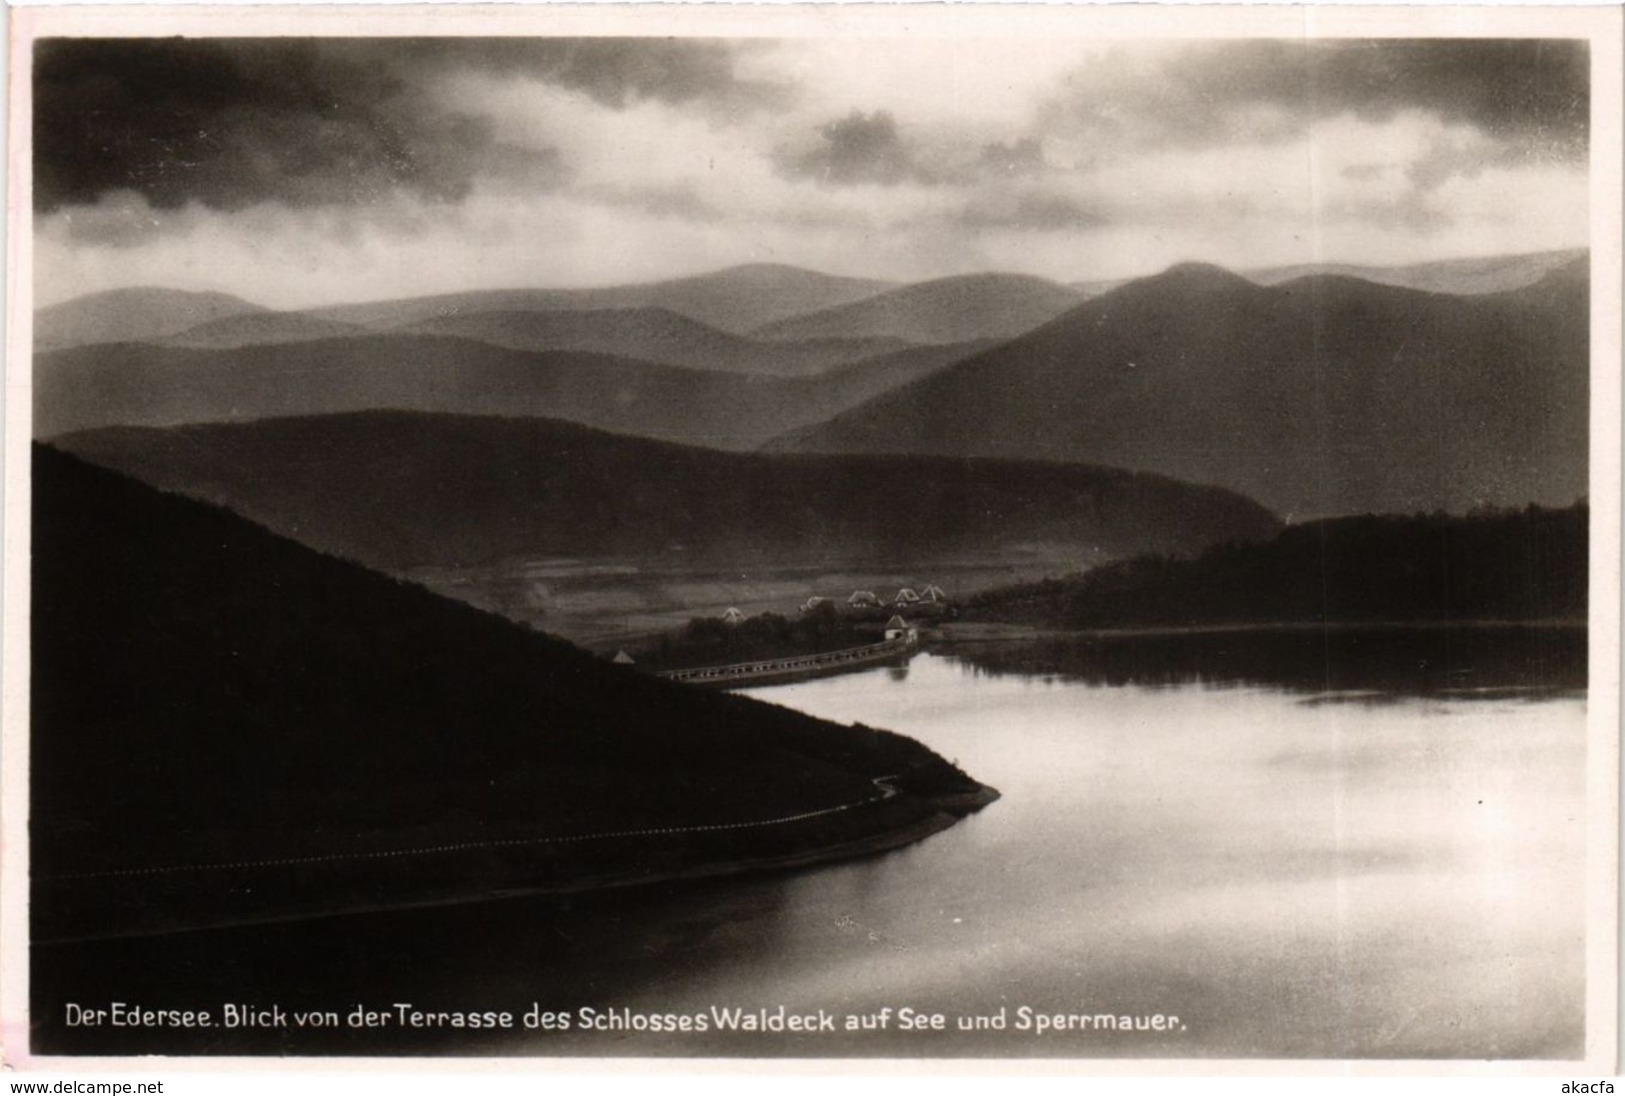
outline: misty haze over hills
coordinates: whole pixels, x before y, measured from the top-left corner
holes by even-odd
[[[371,327],[397,327],[433,318],[472,312],[501,311],[582,311],[606,309],[663,308],[724,331],[742,334],[782,319],[865,299],[892,287],[892,282],[834,276],[784,265],[749,264],[691,277],[652,283],[598,288],[482,291],[312,309],[313,316]]]
[[[756,334],[778,340],[861,335],[899,337],[922,343],[943,343],[979,338],[1013,338],[1063,313],[1081,301],[1081,293],[1037,277],[1008,274],[983,274],[939,279],[891,290],[855,303],[830,308],[759,327]]]
[[[732,334],[661,307],[580,311],[516,311],[460,313],[418,321],[400,328],[400,332],[461,337],[518,350],[571,350],[614,355],[656,363],[754,375],[791,376],[819,374],[835,367],[910,348],[910,341],[884,335],[812,336],[796,341],[771,342]]]
[[[38,309],[34,317],[34,343],[36,351],[99,343],[158,339],[234,317],[271,311],[226,293],[188,291],[148,287],[137,287],[96,293]]]
[[[1243,275],[1262,285],[1277,285],[1296,278],[1317,275],[1341,275],[1393,286],[1447,294],[1472,295],[1510,291],[1535,283],[1549,274],[1586,257],[1586,249],[1564,249],[1527,254],[1427,262],[1391,267],[1338,263],[1313,263],[1244,271]]]
[[[1507,291],[1532,284],[1551,272],[1587,255],[1586,248],[1572,248],[1520,254],[1439,260],[1392,266],[1333,262],[1305,263],[1263,268],[1245,268],[1236,272],[1259,285],[1275,285],[1300,277],[1329,274],[1342,275],[1376,283],[1431,292],[1467,295]],[[1071,282],[1068,287],[1091,298],[1129,283],[1134,278]]]
[[[1066,286],[1027,275],[993,274],[953,276],[907,285],[877,280],[839,277],[784,265],[751,264],[671,281],[597,288],[485,290],[277,312],[226,293],[139,287],[89,294],[35,310],[35,350],[57,349],[94,343],[163,339],[234,317],[271,312],[257,338],[210,341],[206,330],[178,340],[179,345],[217,346],[336,335],[354,330],[390,331],[478,313],[575,312],[660,308],[728,333],[794,340],[802,327],[822,337],[852,337],[862,332],[829,328],[837,324],[870,324],[878,334],[921,342],[951,342],[969,338],[1014,337],[1081,301],[1137,279],[1081,280]],[[1323,263],[1240,272],[1261,285],[1319,273],[1343,274],[1379,283],[1458,294],[1504,291],[1530,284],[1586,252],[1572,249],[1519,255],[1447,260],[1392,267]],[[962,329],[957,339],[948,332],[955,324]]]
[[[250,346],[356,336],[372,333],[367,329],[356,325],[327,320],[296,312],[252,311],[232,314],[155,339],[131,340],[156,342],[162,345],[200,349],[232,349]]]
[[[729,449],[1005,457],[1123,467],[1236,490],[1288,516],[1570,502],[1586,493],[1589,364],[1586,253],[1554,252],[1368,270],[1368,278],[1274,270],[1249,279],[1192,263],[1120,286],[1080,304],[1082,290],[1014,274],[947,278],[904,286],[761,264],[666,282],[598,289],[489,291],[278,313],[229,296],[146,289],[102,293],[39,311],[35,436],[126,425],[165,426],[385,409],[563,419],[626,434]],[[1417,291],[1381,281],[1495,290],[1466,294]]]
[[[226,349],[196,349],[141,343],[98,345],[42,354],[35,367],[35,435],[46,438],[70,431],[117,425],[163,426],[382,409],[560,418],[625,433],[732,449],[753,449],[788,431],[820,421],[986,347],[987,343],[915,347],[805,377],[749,377],[590,353],[510,350],[472,339],[400,334],[276,343]]]

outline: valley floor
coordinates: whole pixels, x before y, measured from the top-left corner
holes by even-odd
[[[753,564],[726,570],[711,566],[676,567],[667,561],[623,560],[555,560],[509,561],[480,568],[418,568],[403,576],[430,589],[603,653],[640,644],[698,618],[719,617],[731,607],[748,616],[773,612],[793,619],[808,597],[821,596],[843,601],[855,590],[869,590],[888,600],[901,588],[936,583],[957,601],[984,590],[1080,569],[1077,557],[1037,549],[1029,556],[929,558],[914,561]]]

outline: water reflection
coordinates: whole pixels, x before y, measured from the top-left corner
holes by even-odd
[[[955,644],[946,652],[978,674],[1019,676],[1043,682],[1071,681],[1103,686],[1188,686],[1222,688],[1240,684],[1264,685],[1312,695],[1319,701],[1391,702],[1406,697],[1454,695],[1496,699],[1584,690],[1587,670],[1587,633],[1581,626],[1459,625],[1435,627],[1395,627],[1283,628],[1147,634],[1096,634],[1005,642]]]
[[[904,986],[912,997],[949,1009],[1000,1004],[1162,1009],[1186,1016],[1190,1033],[1171,1041],[1113,1035],[1020,1043],[1021,1054],[1393,1057],[1558,1057],[1578,1055],[1583,1031],[1584,698],[1572,692],[1379,692],[1384,703],[1310,703],[1326,682],[1266,666],[1222,676],[1209,663],[1166,657],[1116,685],[1102,682],[1094,644],[1052,643],[1011,651],[998,670],[963,657],[918,656],[906,689],[876,677],[761,690],[759,695],[834,719],[865,718],[918,737],[1006,792],[999,804],[888,865],[887,886],[861,917],[913,943],[909,963],[830,952],[819,971],[789,972],[811,987],[865,986],[872,1002]],[[1010,1037],[967,1037],[954,1053],[996,1053]],[[1032,674],[1005,668],[1019,658]]]

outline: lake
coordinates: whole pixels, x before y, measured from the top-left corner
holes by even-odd
[[[921,653],[907,666],[752,691],[754,696],[828,718],[890,728],[914,736],[1003,792],[1003,799],[945,832],[898,852],[812,870],[559,901],[531,899],[36,950],[36,1006],[51,1044],[126,1052],[154,1046],[152,1033],[62,1031],[55,1016],[63,1000],[114,999],[174,1007],[224,1001],[329,1008],[507,1009],[573,1013],[572,1029],[501,1032],[367,1030],[164,1033],[168,1048],[200,1052],[1161,1057],[1580,1058],[1584,1028],[1584,631],[1518,630],[1484,636],[1359,632],[1341,638],[1378,654],[1373,672],[1332,673],[1322,634],[1270,639],[1280,649],[1267,657],[1232,638],[1134,646],[1078,640]],[[836,1032],[719,1032],[711,1008],[778,1011],[829,1016]],[[710,1031],[663,1031],[686,1018],[705,1017]],[[1449,656],[1412,657],[1448,640]],[[849,1015],[872,1030],[844,1031]],[[1039,1016],[1063,1018],[1040,1034]]]

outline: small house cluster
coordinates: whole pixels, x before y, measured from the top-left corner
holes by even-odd
[[[902,587],[891,598],[883,598],[871,590],[855,590],[843,600],[820,595],[809,596],[798,608],[802,614],[831,609],[845,616],[879,622],[889,609],[894,611],[883,627],[888,640],[917,637],[918,625],[907,621],[899,610],[907,610],[917,615],[940,616],[948,612],[950,602],[947,593],[937,584],[929,584],[922,588]],[[730,606],[719,617],[724,624],[736,626],[744,622],[747,616],[738,608]]]
[[[870,590],[854,590],[844,602],[849,609],[881,608],[888,605],[899,608],[905,608],[923,605],[946,605],[948,597],[938,585],[932,584],[919,591],[909,587],[903,587],[887,602]],[[809,598],[801,607],[803,611],[811,611],[831,599],[815,596]]]

